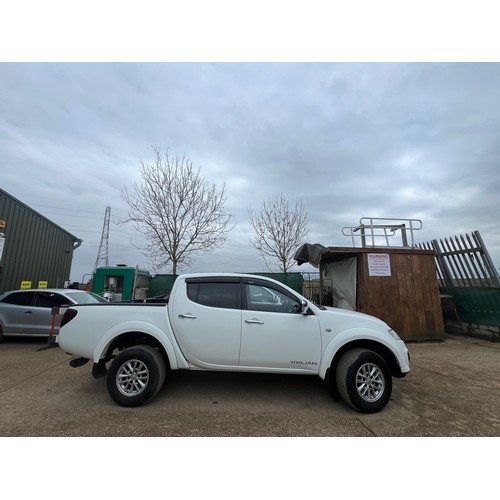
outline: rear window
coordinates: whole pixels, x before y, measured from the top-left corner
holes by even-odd
[[[2,302],[5,303],[24,306],[30,306],[33,298],[34,292],[15,292],[8,295],[2,299]]]
[[[72,299],[75,303],[80,304],[107,302],[104,298],[91,292],[80,293],[72,292],[66,292],[66,295]]]

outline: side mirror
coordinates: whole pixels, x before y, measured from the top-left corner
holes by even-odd
[[[308,314],[308,304],[305,300],[301,300],[301,305],[300,310],[301,314],[306,315]]]

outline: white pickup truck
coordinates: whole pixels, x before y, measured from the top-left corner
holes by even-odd
[[[92,375],[96,378],[107,375],[108,392],[115,402],[124,406],[138,406],[151,400],[161,388],[169,370],[206,370],[317,375],[325,380],[334,397],[339,397],[359,412],[370,413],[381,410],[388,403],[392,390],[392,377],[403,377],[410,371],[408,349],[393,329],[381,320],[364,314],[316,305],[281,283],[273,279],[243,274],[188,274],[179,276],[175,282],[167,304],[125,303],[72,305],[64,313],[57,341],[60,348],[72,355],[80,355],[69,363],[75,367],[93,361]]]

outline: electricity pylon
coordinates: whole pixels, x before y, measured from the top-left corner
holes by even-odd
[[[102,234],[97,257],[95,263],[93,272],[94,274],[96,270],[101,264],[105,267],[109,267],[109,228],[111,207],[107,206],[105,211],[105,215],[103,225]]]

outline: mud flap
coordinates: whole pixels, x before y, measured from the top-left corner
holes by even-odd
[[[98,362],[93,364],[92,372],[92,376],[96,379],[98,379],[106,376],[108,371],[106,367],[106,365],[107,360],[103,359]]]

